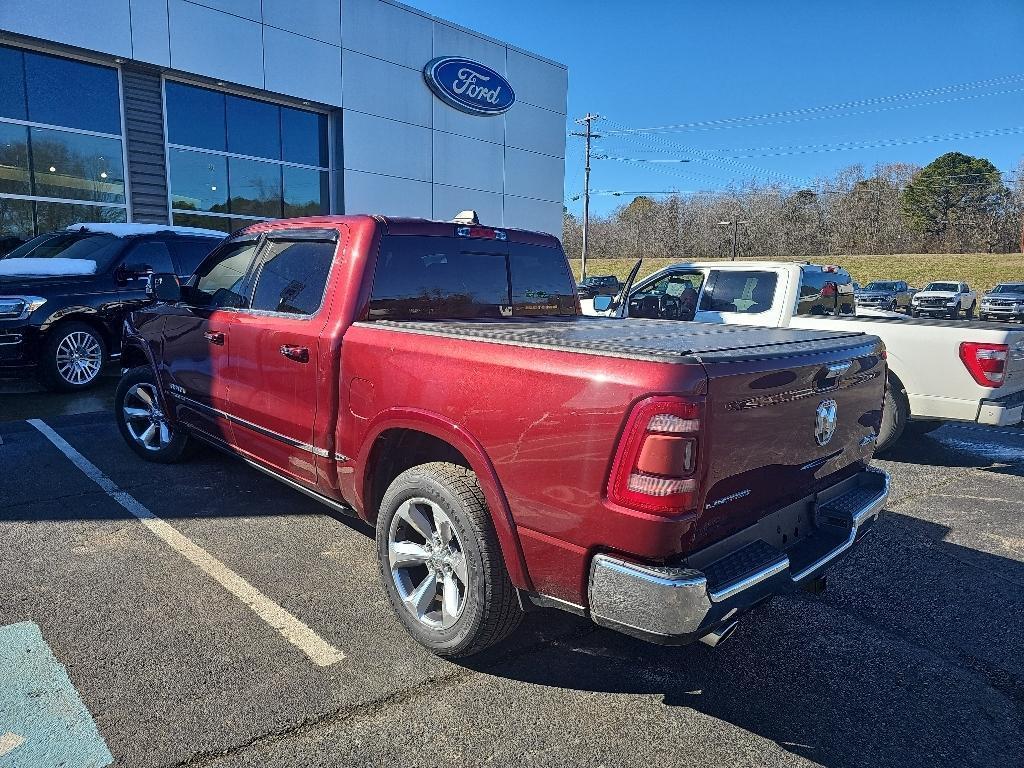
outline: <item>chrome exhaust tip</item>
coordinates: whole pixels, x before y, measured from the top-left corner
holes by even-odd
[[[719,628],[700,638],[701,642],[713,648],[725,642],[733,633],[738,625],[738,621],[732,621],[731,623]]]

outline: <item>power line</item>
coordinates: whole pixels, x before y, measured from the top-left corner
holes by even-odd
[[[870,109],[862,109],[831,114],[818,114],[791,118],[766,121],[739,122],[730,124],[674,128],[631,129],[630,133],[643,134],[701,132],[786,125],[823,120],[877,114],[887,112],[962,102],[982,98],[1013,94],[1024,92],[1024,88],[1012,88],[987,93],[971,94],[956,97],[904,104],[897,104]],[[610,132],[609,135],[618,136],[626,132]]]
[[[886,96],[861,99],[828,105],[787,110],[743,117],[728,118],[706,121],[699,121],[641,128],[630,128],[626,127],[608,132],[610,134],[626,134],[647,133],[742,123],[747,123],[751,121],[791,117],[830,111],[836,111],[899,101],[903,101],[965,90],[1008,84],[1024,81],[1024,72],[995,78],[914,91]]]

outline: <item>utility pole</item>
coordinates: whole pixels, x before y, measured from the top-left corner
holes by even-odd
[[[583,236],[581,262],[581,281],[586,277],[588,250],[589,224],[590,181],[591,159],[591,140],[601,138],[600,135],[592,133],[592,121],[600,119],[600,115],[588,113],[584,117],[576,120],[576,124],[585,125],[585,132],[575,132],[570,135],[585,137],[585,157],[584,180],[583,209]]]
[[[746,225],[750,223],[749,221],[736,219],[732,221],[721,221],[717,223],[720,226],[733,226],[732,241],[732,250],[731,260],[735,261],[737,257],[738,228],[741,224]]]

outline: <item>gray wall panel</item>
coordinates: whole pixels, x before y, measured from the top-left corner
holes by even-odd
[[[132,206],[132,219],[137,222],[154,223],[169,223],[161,80],[158,72],[124,66],[122,74],[129,186]]]

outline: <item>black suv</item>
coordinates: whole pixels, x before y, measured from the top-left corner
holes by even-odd
[[[604,276],[587,276],[577,287],[577,291],[580,298],[593,298],[598,295],[605,295],[616,296],[622,290],[622,285],[616,276],[612,275]]]
[[[46,387],[65,391],[83,389],[94,383],[107,360],[119,357],[122,325],[125,314],[150,300],[146,292],[150,272],[174,273],[185,279],[225,235],[217,231],[159,225],[125,224],[76,224],[67,229],[34,237],[0,259],[0,377],[14,377],[35,372]]]

